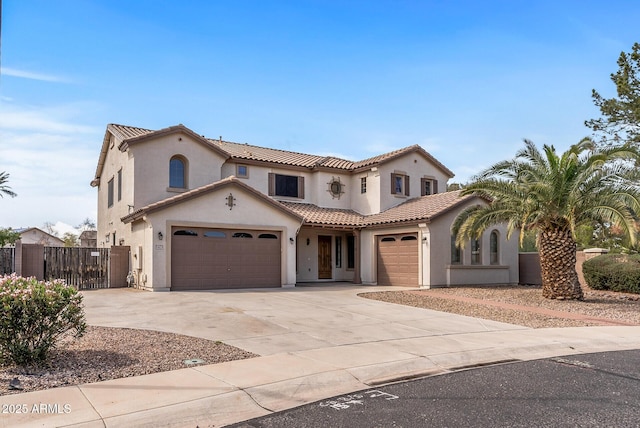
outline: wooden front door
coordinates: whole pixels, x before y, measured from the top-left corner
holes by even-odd
[[[331,279],[332,277],[331,244],[332,240],[331,236],[318,236],[318,279]]]

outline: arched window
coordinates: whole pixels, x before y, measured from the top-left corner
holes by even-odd
[[[490,264],[495,265],[499,264],[499,247],[498,240],[499,236],[498,232],[495,230],[490,233]]]
[[[478,265],[482,264],[481,251],[481,238],[473,238],[475,239],[471,239],[471,264],[474,265]]]
[[[462,264],[462,254],[460,246],[456,245],[456,235],[451,234],[451,264]]]
[[[183,189],[187,187],[186,176],[186,160],[179,156],[173,156],[170,161],[170,170],[169,187],[174,188],[181,188]]]

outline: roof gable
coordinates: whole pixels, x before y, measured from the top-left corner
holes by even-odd
[[[98,185],[99,181],[110,146],[112,135],[121,142],[117,148],[122,151],[126,150],[132,145],[160,137],[177,133],[185,134],[199,143],[221,155],[224,159],[228,159],[230,155],[219,147],[213,144],[203,136],[197,134],[182,124],[161,129],[156,131],[140,128],[115,124],[108,124],[104,136],[96,172],[94,178],[90,184],[94,187]]]
[[[304,220],[302,216],[264,194],[245,184],[234,176],[231,176],[224,179],[168,198],[145,206],[126,216],[120,219],[125,223],[130,223],[143,217],[148,214],[159,211],[169,207],[210,193],[231,186],[239,187],[263,202],[301,221]]]
[[[354,163],[352,169],[354,171],[359,171],[383,164],[399,158],[410,153],[418,153],[433,164],[451,178],[455,175],[453,172],[447,168],[429,153],[420,146],[418,145],[414,145],[379,155]]]

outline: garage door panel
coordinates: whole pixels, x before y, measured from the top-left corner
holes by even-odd
[[[172,236],[172,289],[214,289],[268,287],[279,287],[281,282],[281,244],[279,232],[245,230],[201,229],[189,229],[198,236],[178,234]],[[183,228],[174,228],[174,233]]]
[[[393,235],[383,236],[378,238],[378,267],[377,269],[379,285],[405,286],[418,286],[418,245],[417,234],[397,234]]]

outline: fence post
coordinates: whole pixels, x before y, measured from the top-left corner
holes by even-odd
[[[22,276],[22,241],[18,239],[15,243],[14,264],[14,270],[17,276]]]

